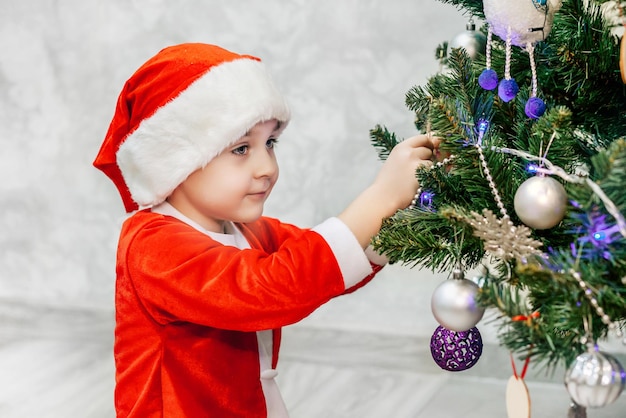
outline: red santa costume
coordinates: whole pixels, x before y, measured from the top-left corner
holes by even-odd
[[[116,371],[115,405],[118,417],[288,417],[275,381],[281,327],[299,321],[333,297],[349,292],[368,282],[384,263],[376,254],[364,252],[349,229],[338,218],[332,218],[311,229],[301,229],[264,216],[251,224],[228,224],[224,234],[207,231],[164,201],[170,193],[191,173],[199,169],[259,122],[276,119],[286,126],[290,112],[259,59],[203,44],[185,44],[166,48],[142,66],[126,83],[104,142],[94,164],[115,182],[128,212],[136,211],[122,226],[117,255],[115,355]]]

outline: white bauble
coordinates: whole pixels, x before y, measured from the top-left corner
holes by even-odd
[[[492,32],[504,40],[507,38],[507,31],[511,28],[511,41],[513,45],[524,47],[528,44],[543,40],[547,37],[551,30],[555,12],[562,6],[562,0],[483,0],[485,19],[491,27]]]
[[[595,408],[602,407],[612,403],[619,397],[626,383],[626,373],[620,363],[612,355],[598,351],[591,350],[578,356],[568,369],[565,376],[565,385],[569,394],[576,404],[586,407]]]
[[[447,329],[458,332],[466,331],[472,328],[482,319],[485,309],[477,304],[476,299],[479,288],[477,284],[465,278],[455,278],[446,280],[435,289],[431,298],[431,309],[434,316],[438,323]]]
[[[546,176],[537,176],[527,179],[518,189],[514,197],[514,208],[517,215],[522,221],[527,226],[534,229],[549,229],[559,224],[564,217],[567,207],[567,194],[562,184],[550,177]]]

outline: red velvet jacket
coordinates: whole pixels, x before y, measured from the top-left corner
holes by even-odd
[[[369,274],[361,274],[357,277],[344,277],[351,267],[340,259],[353,250],[355,241],[344,248],[333,239],[332,228],[321,228],[322,232],[302,229],[265,217],[251,224],[237,225],[252,248],[243,250],[221,244],[178,219],[144,210],[136,213],[123,224],[117,258],[115,355],[116,369],[115,403],[118,417],[198,418],[203,417],[266,417],[267,413],[259,376],[259,355],[256,331],[274,329],[273,368],[277,363],[281,327],[301,320],[330,299],[363,286],[381,267],[368,264]]]

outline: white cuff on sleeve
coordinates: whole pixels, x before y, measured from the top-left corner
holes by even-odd
[[[367,276],[373,272],[368,258],[356,238],[351,231],[342,221],[337,218],[330,218],[313,228],[312,230],[321,235],[325,239],[332,251],[337,261],[341,271],[346,289],[355,285]]]
[[[375,251],[371,245],[365,249],[365,254],[369,260],[371,262],[379,266],[385,266],[389,261],[388,257]]]

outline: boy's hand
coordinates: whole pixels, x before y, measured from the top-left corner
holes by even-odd
[[[401,142],[394,147],[377,176],[372,186],[379,191],[381,198],[390,203],[388,217],[397,210],[408,206],[412,200],[419,186],[415,174],[417,168],[421,166],[432,164],[432,160],[434,156],[433,152],[435,145],[432,139],[429,135],[417,135]]]
[[[367,247],[372,237],[378,233],[382,224],[382,220],[392,215],[399,209],[409,206],[419,186],[415,174],[417,167],[432,164],[433,150],[435,146],[429,135],[418,135],[407,139],[396,145],[390,153],[371,186],[366,189],[338,216],[351,230],[363,248]]]

